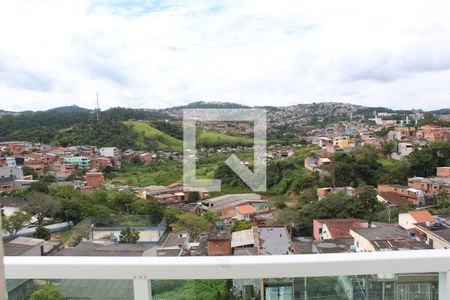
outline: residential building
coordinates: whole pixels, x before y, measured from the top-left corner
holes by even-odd
[[[14,178],[12,177],[0,177],[0,192],[9,192],[14,189]]]
[[[64,157],[64,163],[73,164],[78,166],[78,168],[83,169],[90,169],[91,165],[91,159],[88,157]]]
[[[414,235],[410,235],[406,230],[395,224],[381,223],[376,222],[371,228],[350,229],[350,234],[354,239],[354,248],[356,252],[388,251],[409,250],[430,249],[431,247],[424,242],[418,239]]]
[[[333,139],[333,145],[338,147],[340,149],[345,149],[349,147],[350,145],[350,138],[347,136],[338,136]]]
[[[318,188],[316,192],[318,197],[318,200],[322,200],[326,195],[331,194],[342,193],[348,196],[350,196],[352,197],[357,195],[357,189],[356,189],[352,187],[328,187],[324,188]]]
[[[424,205],[425,203],[425,196],[424,192],[418,189],[411,187],[401,185],[393,184],[378,184],[377,189],[378,195],[382,197],[378,199],[381,201],[390,202],[385,200],[390,200],[397,202],[397,204],[393,202],[390,204],[398,205],[402,205],[392,197],[389,199],[383,197],[389,197],[389,194],[383,194],[382,196],[381,193],[392,193],[397,195],[408,200],[410,204],[417,206]]]
[[[304,160],[304,167],[308,170],[312,172],[318,172],[321,174],[325,174],[329,173],[328,168],[330,166],[331,162],[329,158],[324,158],[306,157]]]
[[[408,185],[412,188],[417,190],[421,190],[425,195],[429,197],[433,197],[437,193],[442,190],[446,190],[450,195],[450,177],[414,177],[408,179]]]
[[[438,167],[436,173],[437,177],[450,177],[450,167]]]
[[[11,141],[7,142],[4,142],[0,144],[1,145],[6,145],[7,150],[13,155],[19,155],[25,152],[31,151],[33,147],[32,144],[32,143],[24,141]]]
[[[412,211],[405,213],[400,213],[398,219],[398,224],[403,228],[407,230],[413,230],[417,229],[416,224],[421,223],[432,223],[436,221],[436,219],[426,210],[415,210],[417,211]]]
[[[256,194],[230,194],[221,196],[212,198],[202,201],[202,209],[206,211],[211,211],[215,213],[219,218],[223,219],[227,219],[231,218],[236,217],[240,214],[236,208],[239,206],[248,205],[252,206],[255,210],[257,215],[259,213],[264,213],[268,212],[268,201],[262,199],[260,195]]]
[[[253,227],[250,229],[238,231],[232,233],[231,242],[231,246],[233,253],[233,255],[243,255],[245,252],[250,251],[251,255],[256,255],[257,250],[255,247],[255,236],[256,234]]]
[[[9,177],[16,179],[22,179],[23,177],[23,172],[21,167],[13,166],[12,167],[8,166],[6,167],[0,167],[0,178],[4,178]]]
[[[87,187],[91,187],[93,188],[102,186],[102,185],[104,181],[104,177],[102,172],[87,172],[85,175],[86,181],[86,185]]]
[[[396,141],[408,141],[412,139],[416,136],[416,128],[414,127],[405,127],[397,126],[394,128],[395,129],[388,132],[388,139]]]
[[[4,246],[5,256],[44,256],[44,240],[40,239],[25,237],[18,237],[13,240],[5,244]]]
[[[390,207],[394,207],[413,204],[408,198],[397,193],[391,192],[378,192],[378,193],[377,197],[378,201],[385,203]]]
[[[391,156],[393,159],[400,160],[406,157],[414,151],[414,145],[411,143],[405,142],[401,142],[397,144],[397,151],[391,154]]]
[[[115,147],[102,147],[104,148],[100,148],[100,155],[103,156],[109,157],[110,156],[115,156],[115,157],[119,156],[119,149]]]
[[[434,125],[425,125],[418,130],[416,135],[418,139],[419,138],[425,139],[431,142],[437,142],[450,141],[450,128],[443,127]]]
[[[167,249],[182,249],[187,248],[187,247],[189,243],[189,232],[178,232],[176,233],[170,233],[165,241],[162,245],[162,248]]]
[[[110,241],[98,241],[94,242],[90,241],[83,241],[74,247],[68,247],[61,250],[55,253],[54,256],[106,256],[110,257],[115,256],[148,256],[149,250],[153,247],[148,245],[142,244],[122,244],[114,243]]]
[[[358,219],[314,219],[313,222],[313,236],[315,241],[328,240],[342,238],[351,238],[350,229],[368,228],[368,222],[364,220]]]
[[[257,230],[256,247],[258,251],[258,255],[295,255],[295,248],[290,235],[286,227],[287,226],[258,226]],[[262,280],[262,288],[264,299],[295,299],[294,295],[298,295],[300,283],[294,278],[274,278],[270,279],[266,279]]]
[[[415,223],[415,227],[418,233],[423,233],[426,237],[426,242],[431,248],[436,249],[450,249],[450,214],[445,216],[433,216],[434,221],[429,220]]]
[[[226,256],[231,254],[231,228],[218,221],[214,226],[212,226],[208,234],[207,242],[208,256]]]

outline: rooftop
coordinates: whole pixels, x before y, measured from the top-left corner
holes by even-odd
[[[435,218],[426,210],[418,210],[414,211],[410,211],[409,214],[415,219],[417,223],[428,222],[434,222],[435,220]]]
[[[44,244],[44,241],[40,239],[31,238],[25,237],[19,237],[15,239],[4,245],[4,255],[7,256],[21,256],[23,255],[30,250],[36,247]]]
[[[255,239],[253,229],[247,229],[249,230],[245,230],[237,231],[232,233],[231,248],[238,247],[253,245],[255,244]]]
[[[403,238],[409,238],[409,233],[397,225],[393,224],[383,223],[379,223],[374,223],[375,227],[356,229],[351,230],[362,236],[366,239],[370,241],[381,240],[385,240]]]
[[[294,248],[287,230],[285,226],[261,226],[257,228],[258,232],[259,244],[259,255],[286,255],[295,254]]]
[[[181,232],[179,233],[170,233],[162,246],[165,248],[171,248],[176,247],[181,248],[183,244],[184,244],[188,241],[189,237],[189,234],[186,232]]]
[[[410,202],[404,197],[403,197],[396,193],[392,192],[379,192],[378,194],[385,200],[390,204],[395,206],[406,205],[410,204]]]
[[[223,225],[218,225],[211,227],[211,228],[208,234],[208,240],[230,240],[231,238],[231,230],[229,226]]]
[[[152,247],[138,244],[112,244],[96,243],[83,241],[75,247],[65,248],[58,252],[53,255],[58,256],[143,256],[144,252],[150,249]]]
[[[337,238],[350,237],[350,229],[366,228],[367,226],[367,221],[358,219],[332,219],[328,220],[320,220],[319,219],[320,223],[326,224],[330,234],[332,238]]]
[[[317,249],[318,253],[341,253],[350,252],[350,246],[353,245],[353,238],[339,238],[335,239],[332,239],[320,241],[315,241],[313,246]]]
[[[247,204],[248,205],[245,205],[237,206],[236,209],[241,215],[250,214],[255,214],[256,212],[256,211],[252,206]]]
[[[233,206],[237,206],[245,203],[249,201],[256,201],[267,202],[262,200],[259,194],[250,193],[248,194],[230,194],[217,197],[208,199],[203,201],[204,206],[210,210],[214,211],[218,211],[225,208]]]

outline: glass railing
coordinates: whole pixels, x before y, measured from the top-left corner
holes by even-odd
[[[211,257],[11,257],[5,257],[5,268],[9,300],[36,299],[33,295],[52,293],[61,297],[50,299],[105,300],[143,300],[156,299],[160,300],[235,299],[259,299],[274,300],[294,299],[317,300],[321,299],[334,300],[426,300],[450,299],[450,250],[425,250],[389,252],[279,256]]]

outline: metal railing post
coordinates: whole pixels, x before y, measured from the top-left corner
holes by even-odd
[[[140,278],[138,279],[134,279],[133,282],[134,296],[134,300],[152,300],[151,281],[147,279],[144,279]]]
[[[6,287],[5,275],[4,270],[4,257],[3,238],[3,230],[1,225],[2,219],[1,221],[2,217],[0,213],[0,296],[4,296],[4,299],[8,299],[8,295]]]
[[[450,271],[446,271],[448,272],[443,272],[439,273],[439,288],[438,286],[439,292],[439,300],[446,300],[450,299]]]

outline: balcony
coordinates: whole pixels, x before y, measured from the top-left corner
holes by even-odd
[[[435,299],[446,300],[450,299],[450,250],[419,250],[417,251],[380,252],[341,254],[322,254],[278,256],[233,256],[211,257],[50,257],[4,257],[6,279],[63,280],[75,279],[92,280],[119,280],[128,284],[132,295],[121,299],[149,300],[155,298],[151,286],[163,280],[224,279],[252,279],[264,283],[283,278],[302,278],[299,282],[306,285],[299,287],[296,293],[284,293],[283,297],[275,295],[266,295],[266,299],[339,299]],[[343,277],[377,274],[379,278],[386,278],[393,274],[434,274],[436,281],[436,291],[422,292],[404,291],[386,298],[368,297],[365,293],[329,297],[316,294],[309,296],[306,287],[309,279],[320,277]]]

